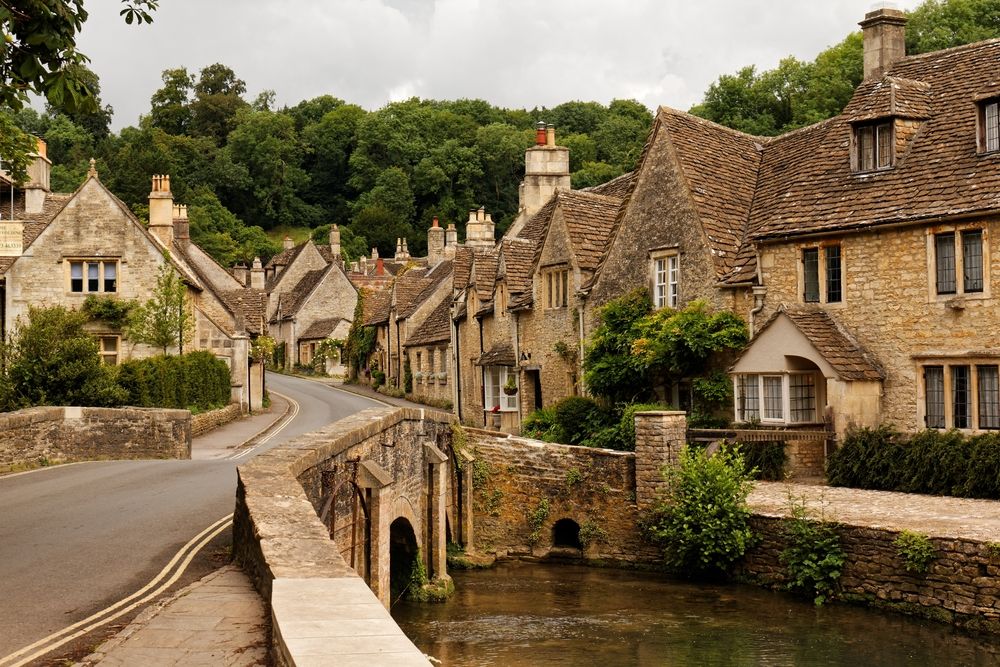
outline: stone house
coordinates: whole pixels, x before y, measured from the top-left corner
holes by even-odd
[[[168,176],[153,176],[150,197],[150,223],[148,228],[102,184],[93,165],[81,186],[72,195],[49,192],[50,164],[41,141],[26,184],[16,187],[6,178],[0,188],[0,238],[0,293],[2,332],[5,337],[32,306],[63,306],[79,309],[88,296],[144,301],[152,297],[160,267],[169,262],[187,287],[194,314],[193,348],[209,350],[228,364],[232,375],[232,399],[248,409],[260,408],[263,390],[263,367],[250,358],[251,340],[264,331],[264,293],[239,283],[189,239],[186,207],[174,205]],[[89,326],[98,340],[102,357],[107,364],[158,354],[160,350],[130,343],[114,325],[96,321]]]
[[[737,419],[774,424],[832,423],[840,433],[851,425],[891,423],[903,429],[956,428],[972,433],[1000,429],[1000,351],[996,339],[998,304],[992,295],[993,280],[1000,280],[1000,187],[1000,39],[910,57],[904,56],[904,14],[885,8],[868,14],[863,22],[865,78],[842,113],[835,118],[762,143],[762,157],[750,220],[750,237],[757,249],[761,308],[753,343],[733,367]]]

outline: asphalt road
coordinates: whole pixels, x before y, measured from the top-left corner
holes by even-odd
[[[233,511],[237,465],[250,459],[246,457],[236,461],[221,460],[97,462],[53,467],[28,474],[0,479],[0,662],[5,656],[93,614],[139,589],[159,572],[182,546],[205,528]],[[378,405],[371,400],[309,381],[269,373],[268,386],[299,403],[299,414],[254,455],[360,410]],[[177,587],[217,566],[219,557],[232,541],[228,529],[199,554]],[[219,448],[210,434],[194,441],[194,455]]]

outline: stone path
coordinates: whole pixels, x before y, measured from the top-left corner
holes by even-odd
[[[920,532],[932,537],[965,539],[1000,542],[1000,502],[996,501],[933,496],[776,482],[759,482],[747,500],[753,512],[769,516],[788,516],[790,512],[789,494],[805,500],[813,515],[828,520],[856,526],[879,528],[897,531],[906,530]]]
[[[162,667],[178,665],[197,667],[248,667],[268,664],[266,621],[264,604],[246,576],[238,567],[230,565],[222,568],[185,588],[174,597],[148,608],[118,635],[102,645],[75,667],[88,667],[99,664],[105,667]]]

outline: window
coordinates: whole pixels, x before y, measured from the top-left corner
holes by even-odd
[[[75,260],[69,262],[69,288],[72,293],[117,293],[118,271],[118,260]]]
[[[802,249],[802,298],[805,303],[839,303],[843,300],[842,279],[843,272],[841,248],[838,244],[821,247],[810,247]]]
[[[991,152],[1000,150],[1000,100],[994,99],[986,102],[980,105],[980,126],[979,141],[982,152]]]
[[[954,231],[935,234],[933,238],[935,277],[935,290],[938,295],[951,295],[961,293],[984,293],[984,249],[982,229],[967,229],[959,232]]]
[[[923,367],[924,391],[924,420],[926,427],[941,429],[948,428],[992,430],[1000,429],[1000,368],[996,363],[969,364],[929,364]]]
[[[542,274],[545,303],[546,309],[566,308],[568,304],[568,270],[564,270],[547,271]]]
[[[512,367],[498,366],[484,367],[484,409],[489,412],[499,405],[501,411],[505,412],[518,410],[517,394],[509,395],[503,392],[503,388],[508,381],[508,377],[514,377],[514,382],[517,383],[516,371]]]
[[[669,307],[676,308],[679,302],[679,256],[675,254],[653,258],[653,284],[654,304],[656,308]]]
[[[107,365],[117,365],[118,361],[119,339],[117,336],[101,336],[99,339],[99,345],[102,362]]]
[[[864,172],[886,169],[892,166],[892,122],[883,122],[875,124],[863,125],[855,127],[856,159],[857,171]]]
[[[810,423],[818,421],[817,412],[817,374],[808,372],[795,372],[782,374],[749,374],[736,376],[735,388],[736,396],[736,420],[743,422],[754,421],[796,423]]]

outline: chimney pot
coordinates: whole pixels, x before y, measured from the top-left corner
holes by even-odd
[[[551,147],[555,147],[555,126],[552,124],[547,124],[545,130],[546,146]]]
[[[439,220],[437,216],[434,216],[432,220],[432,227],[434,228],[438,228],[439,226]]]
[[[546,144],[546,123],[543,121],[538,121],[536,124],[536,145],[541,146]]]
[[[384,265],[384,260],[381,258],[376,258],[376,268],[375,273],[379,276],[383,276],[385,272]]]

